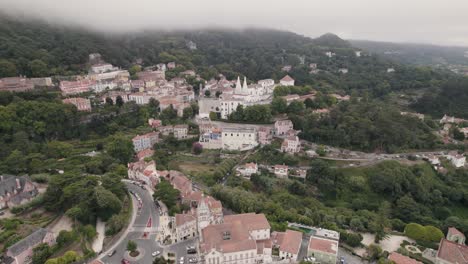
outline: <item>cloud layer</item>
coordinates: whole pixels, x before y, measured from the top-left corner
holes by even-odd
[[[274,28],[287,30],[313,37],[328,32],[333,32],[344,38],[405,42],[415,42],[450,45],[461,45],[468,46],[468,0],[462,0],[350,0],[291,0],[287,1],[271,0],[238,0],[234,1],[216,0],[181,0],[177,1],[157,0],[135,0],[129,1],[113,0],[0,0],[0,10],[12,14],[22,19],[26,17],[39,17],[52,22],[76,24],[104,31],[131,31],[143,29],[186,29],[215,26],[240,28],[253,26]]]

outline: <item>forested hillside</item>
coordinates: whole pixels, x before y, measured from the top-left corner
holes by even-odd
[[[450,64],[468,65],[468,58],[464,57],[464,52],[468,51],[468,47],[458,47],[440,46],[424,44],[396,43],[359,40],[350,40],[350,42],[353,46],[361,48],[368,51],[402,63],[414,65],[427,65]]]
[[[142,60],[144,66],[153,65],[157,63],[175,61],[181,66],[176,70],[194,69],[205,79],[210,79],[221,73],[231,79],[243,74],[253,81],[266,78],[278,80],[287,74],[280,69],[285,65],[292,65],[293,69],[290,73],[298,85],[313,85],[316,89],[369,92],[371,95],[382,96],[393,90],[433,87],[448,78],[446,74],[442,74],[431,69],[403,66],[377,56],[369,56],[355,57],[355,49],[347,42],[332,34],[326,34],[316,39],[312,39],[289,32],[273,30],[252,29],[242,30],[210,30],[165,32],[159,31],[143,32],[130,34],[108,35],[77,28],[50,25],[39,21],[18,22],[6,16],[0,16],[0,77],[13,76],[20,74],[34,77],[86,73],[88,54],[96,52],[101,53],[105,60],[119,67],[128,68],[138,59]],[[309,74],[309,63],[317,63],[320,70],[318,74]],[[189,50],[186,45],[188,41],[196,42],[197,50]],[[339,68],[348,68],[349,74],[338,74]],[[332,58],[325,56],[326,51],[336,53]],[[395,68],[396,72],[388,75],[387,68]]]
[[[413,108],[420,112],[432,115],[432,116],[441,117],[445,114],[452,115],[462,118],[468,118],[468,78],[461,78],[454,78],[443,84],[440,89],[431,89],[426,92],[423,97],[413,104]]]

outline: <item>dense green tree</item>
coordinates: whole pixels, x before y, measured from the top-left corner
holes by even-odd
[[[106,146],[107,153],[111,156],[117,159],[123,164],[127,164],[131,159],[134,153],[133,146],[132,142],[122,136],[114,136]]]
[[[71,144],[63,142],[57,141],[51,141],[46,144],[44,152],[45,155],[50,158],[65,158],[69,156],[70,155],[73,148]]]
[[[165,180],[161,180],[161,181],[156,187],[156,189],[153,195],[153,196],[155,200],[159,200],[165,204],[172,216],[175,212],[173,211],[176,209],[177,201],[178,201],[180,197],[180,191],[174,188],[169,182]]]
[[[305,108],[303,102],[298,101],[294,100],[296,101],[293,101],[288,105],[287,110],[288,113],[297,114],[299,114],[303,112]]]
[[[107,221],[112,215],[116,214],[121,210],[122,206],[121,202],[115,194],[101,186],[99,186],[95,188],[95,192],[97,207],[97,215],[102,218],[103,221]]]
[[[164,123],[172,123],[177,117],[177,110],[175,110],[172,104],[162,110],[160,114],[160,118],[163,122]]]
[[[42,243],[33,248],[32,263],[35,264],[44,264],[47,260],[53,253],[52,249],[50,247],[47,243]]]
[[[124,103],[123,99],[120,95],[116,97],[116,102],[115,102],[118,107],[122,107]]]
[[[17,69],[14,63],[4,59],[0,59],[0,78],[7,77],[12,77],[17,75]]]
[[[127,244],[127,251],[134,252],[137,250],[137,246],[136,242],[135,242],[131,240],[129,240]]]
[[[29,67],[31,71],[32,77],[44,77],[48,75],[48,67],[46,63],[41,60],[37,59],[35,60],[34,60],[29,63]]]
[[[183,109],[183,119],[188,119],[193,117],[194,115],[192,107],[187,107]]]
[[[282,113],[286,113],[288,107],[287,102],[284,98],[278,97],[274,97],[276,98],[273,98],[271,105],[272,112],[275,114]]]

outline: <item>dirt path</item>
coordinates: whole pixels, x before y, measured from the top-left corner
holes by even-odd
[[[71,231],[73,227],[73,220],[68,217],[64,215],[62,215],[58,221],[52,226],[50,228],[51,232],[53,232],[56,238],[61,230]]]
[[[96,224],[97,237],[94,240],[92,246],[93,251],[97,253],[101,252],[103,248],[103,244],[105,236],[105,222],[103,222],[99,217]]]

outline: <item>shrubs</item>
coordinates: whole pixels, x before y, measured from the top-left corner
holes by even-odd
[[[419,224],[415,223],[411,223],[405,226],[405,235],[417,241],[430,242],[437,242],[441,240],[444,236],[441,230],[436,227],[432,226],[423,226]]]
[[[357,247],[361,245],[361,242],[363,238],[361,234],[356,233],[340,232],[340,238],[343,242],[352,247]]]
[[[11,213],[16,214],[14,215],[20,214],[26,211],[30,210],[39,206],[43,204],[44,202],[44,196],[41,194],[40,194],[30,201],[24,204],[11,208]]]

